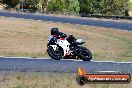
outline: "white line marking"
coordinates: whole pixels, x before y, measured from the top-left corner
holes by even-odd
[[[89,26],[87,25],[81,25],[84,26]]]
[[[0,58],[14,58],[27,59],[42,59],[46,60],[47,59],[52,59],[50,58],[43,58],[31,57],[8,57],[0,56]],[[128,63],[132,64],[132,62],[121,62],[109,61],[94,61],[92,60],[87,62],[96,62],[107,63],[105,62],[112,63],[119,63],[117,64],[122,63]],[[74,61],[82,61],[84,60],[71,59],[60,59],[65,61],[69,60]]]
[[[17,59],[15,58],[26,59],[51,59],[49,58],[42,58],[30,57],[8,57],[0,56],[0,58],[13,58]]]
[[[41,22],[43,20],[36,20]]]

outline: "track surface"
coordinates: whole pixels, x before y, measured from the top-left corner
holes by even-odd
[[[44,59],[40,58],[42,59],[36,58],[38,59],[30,58],[31,59],[27,58],[12,58],[8,57],[4,58],[5,57],[0,57],[0,71],[18,71],[23,72],[27,71],[40,72],[64,72],[73,73],[77,72],[78,67],[80,66],[86,69],[87,72],[91,72],[106,71],[117,71],[121,73],[132,73],[132,62],[127,63],[123,62],[122,63],[116,62],[99,62],[89,61],[91,62],[85,61],[86,62],[82,61],[65,60],[59,60],[61,61],[50,59]]]
[[[47,21],[60,22],[65,23],[78,24],[82,25],[95,26],[102,27],[111,28],[122,29],[132,31],[132,23],[122,22],[105,21],[101,20],[84,19],[76,18],[61,17],[49,16],[41,15],[27,14],[12,13],[8,12],[0,12],[0,16],[11,17],[21,18],[28,19],[38,20]]]

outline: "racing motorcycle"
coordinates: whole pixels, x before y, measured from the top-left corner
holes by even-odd
[[[90,61],[92,58],[92,54],[90,50],[85,47],[82,46],[85,42],[84,43],[82,39],[77,39],[72,35],[68,36],[70,37],[65,38],[61,37],[62,38],[57,38],[51,35],[48,40],[47,49],[48,47],[47,51],[49,55],[52,59],[59,60],[63,58],[64,59],[82,59],[84,61]]]

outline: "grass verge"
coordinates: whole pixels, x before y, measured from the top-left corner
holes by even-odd
[[[6,74],[0,75],[0,88],[130,88],[132,87],[132,83],[128,84],[104,84],[106,85],[102,84],[86,84],[83,86],[78,85],[76,81],[76,76],[75,74],[57,73],[17,73],[13,74],[8,74],[8,75]]]
[[[12,18],[0,17],[0,55],[3,56],[13,56],[32,57],[49,57],[47,54],[46,49],[47,51],[47,41],[48,37],[50,34],[50,29],[53,27],[58,27],[60,30],[61,31],[69,35],[72,34],[76,36],[77,38],[81,38],[85,40],[86,42],[85,46],[91,50],[92,51],[94,60],[113,61],[132,61],[132,31],[122,30],[108,28],[89,26],[85,26],[69,24],[58,23],[41,21],[29,20]]]

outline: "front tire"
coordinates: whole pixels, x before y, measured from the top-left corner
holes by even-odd
[[[52,59],[58,60],[62,59],[62,53],[59,48],[56,50],[54,50],[50,45],[47,50],[47,51],[49,55]]]
[[[92,54],[90,50],[84,47],[80,47],[80,56],[83,61],[90,61],[92,58]]]

